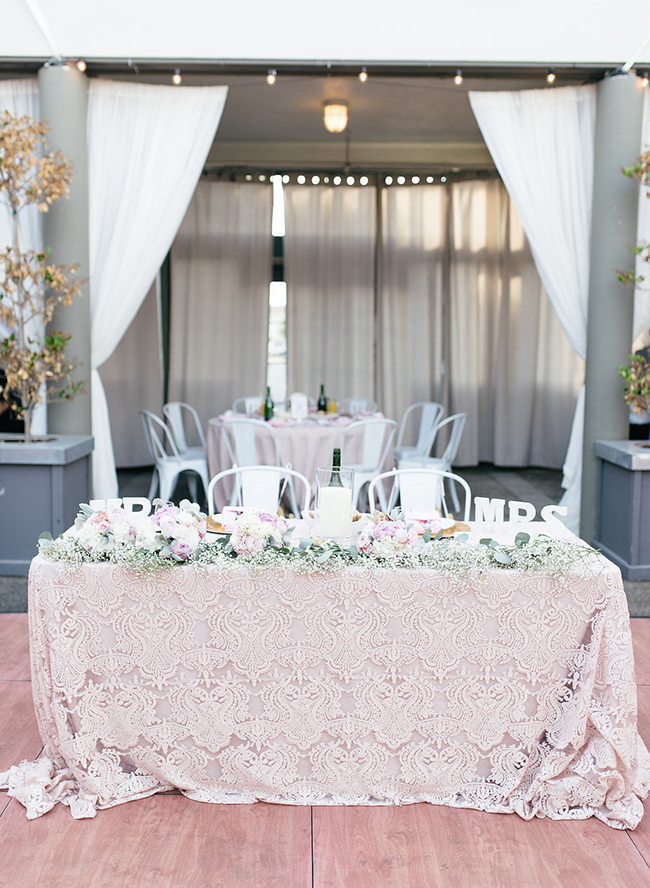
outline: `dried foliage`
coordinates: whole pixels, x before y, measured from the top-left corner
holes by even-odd
[[[626,402],[630,405],[634,413],[639,414],[650,410],[650,362],[641,354],[631,355],[631,366],[622,365],[619,369],[619,373],[627,383],[624,389]]]
[[[621,170],[626,177],[636,179],[640,185],[646,188],[646,198],[650,199],[650,149],[642,153],[634,164]],[[630,285],[637,286],[645,280],[645,276],[641,275],[636,275],[634,269],[627,271],[618,270],[616,275],[617,279],[626,286]],[[650,244],[646,243],[641,243],[632,249],[633,253],[641,257],[646,263],[650,263]]]
[[[0,343],[0,364],[6,375],[6,382],[0,393],[25,422],[26,440],[31,440],[31,419],[34,408],[43,401],[42,392],[45,387],[47,401],[72,397],[82,389],[83,384],[72,381],[71,374],[76,366],[65,358],[64,349],[71,336],[51,331],[36,336],[28,331],[47,328],[57,304],[69,305],[80,292],[81,281],[75,279],[76,267],[52,264],[49,249],[41,253],[19,250],[18,214],[28,205],[37,204],[39,211],[46,212],[54,201],[68,196],[73,169],[61,152],[48,152],[44,137],[48,126],[26,116],[18,118],[5,111],[0,116],[0,199],[11,213],[13,222],[13,244],[0,254],[0,322],[11,331]]]

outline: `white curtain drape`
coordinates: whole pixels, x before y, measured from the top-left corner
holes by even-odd
[[[468,417],[456,463],[469,466],[482,461],[504,466],[561,466],[567,449],[577,393],[584,376],[583,361],[573,352],[542,285],[521,222],[501,180],[457,182],[451,186],[451,212],[449,262],[450,315],[449,326],[449,413],[466,412]]]
[[[443,185],[382,188],[382,231],[378,328],[379,353],[377,370],[379,402],[386,416],[399,419],[410,404],[420,401],[446,402],[443,356],[445,292],[448,273],[448,190]]]
[[[585,358],[589,261],[589,245],[593,183],[593,169],[596,102],[596,86],[584,86],[513,92],[469,92],[470,103],[487,145],[524,226],[539,273],[567,337],[580,357]],[[566,524],[576,531],[579,519],[581,446],[579,400],[565,466],[564,486],[568,489],[562,502],[569,507]]]
[[[204,422],[229,408],[236,397],[262,395],[266,379],[269,297],[269,286],[272,276],[272,190],[270,184],[200,181],[174,243],[171,255],[171,318],[169,399],[189,402],[196,408]]]
[[[38,86],[38,80],[34,78],[0,81],[0,112],[7,111],[16,117],[28,116],[37,121],[40,119],[40,102]],[[34,204],[22,210],[19,216],[19,235],[21,250],[43,249],[43,236],[42,215]],[[4,207],[1,191],[0,194],[0,249],[4,249],[13,243],[13,228],[10,212]],[[32,434],[44,434],[46,430],[46,407],[44,403],[35,409],[32,419]],[[39,324],[33,327],[34,334],[38,335],[43,331]],[[7,331],[0,324],[0,337],[5,336]]]
[[[95,79],[90,82],[88,115],[89,213],[92,377],[92,423],[95,446],[93,461],[93,496],[101,498],[117,496],[117,483],[107,403],[98,368],[110,357],[141,305],[171,245],[191,199],[219,123],[228,87],[185,88],[115,82]]]
[[[305,392],[316,396],[320,384],[324,384],[328,396],[337,399],[349,397],[374,398],[374,277],[376,218],[376,189],[371,186],[311,186],[285,185],[286,234],[284,241],[287,290],[287,334],[288,392]]]

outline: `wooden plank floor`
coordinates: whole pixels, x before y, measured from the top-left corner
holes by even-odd
[[[580,823],[536,820],[527,823],[515,815],[499,815],[420,804],[406,807],[346,808],[274,806],[265,804],[222,806],[191,802],[179,794],[158,795],[99,812],[94,820],[75,821],[61,804],[39,820],[27,821],[23,807],[0,792],[0,888],[78,888],[283,888],[521,888],[650,888],[650,812],[634,832],[614,830],[593,819]],[[24,758],[34,759],[41,749],[31,701],[26,614],[0,614],[0,771]],[[650,619],[632,620],[639,695],[639,722],[641,735],[650,742]]]

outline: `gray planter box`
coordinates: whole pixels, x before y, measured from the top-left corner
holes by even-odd
[[[20,436],[0,435],[0,575],[27,575],[31,560],[37,553],[37,539],[46,530],[56,537],[74,522],[80,502],[88,502],[91,494],[91,458],[94,442],[92,436],[58,435],[44,436],[45,439],[27,444],[19,441]]]
[[[597,516],[594,546],[601,549],[606,556],[620,567],[623,577],[632,580],[650,580],[650,442],[638,441],[597,441],[594,445],[594,452],[598,459]]]

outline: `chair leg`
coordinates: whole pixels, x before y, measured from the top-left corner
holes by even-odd
[[[450,491],[451,497],[455,512],[454,513],[456,517],[460,511],[460,503],[459,501],[455,483],[453,479],[447,478]]]
[[[292,511],[295,518],[299,518],[301,513],[298,506],[295,489],[294,480],[292,477],[288,477],[287,484],[290,502],[290,506]]]
[[[154,466],[148,497],[149,500],[152,501],[158,488],[159,484],[159,474],[158,470],[156,466]]]
[[[160,483],[160,498],[165,502],[169,502],[174,491],[179,473],[177,472],[173,474],[169,474],[164,477],[161,476]]]
[[[191,499],[192,503],[197,501],[197,490],[198,486],[197,481],[197,475],[193,472],[188,472],[188,486],[190,494]]]

